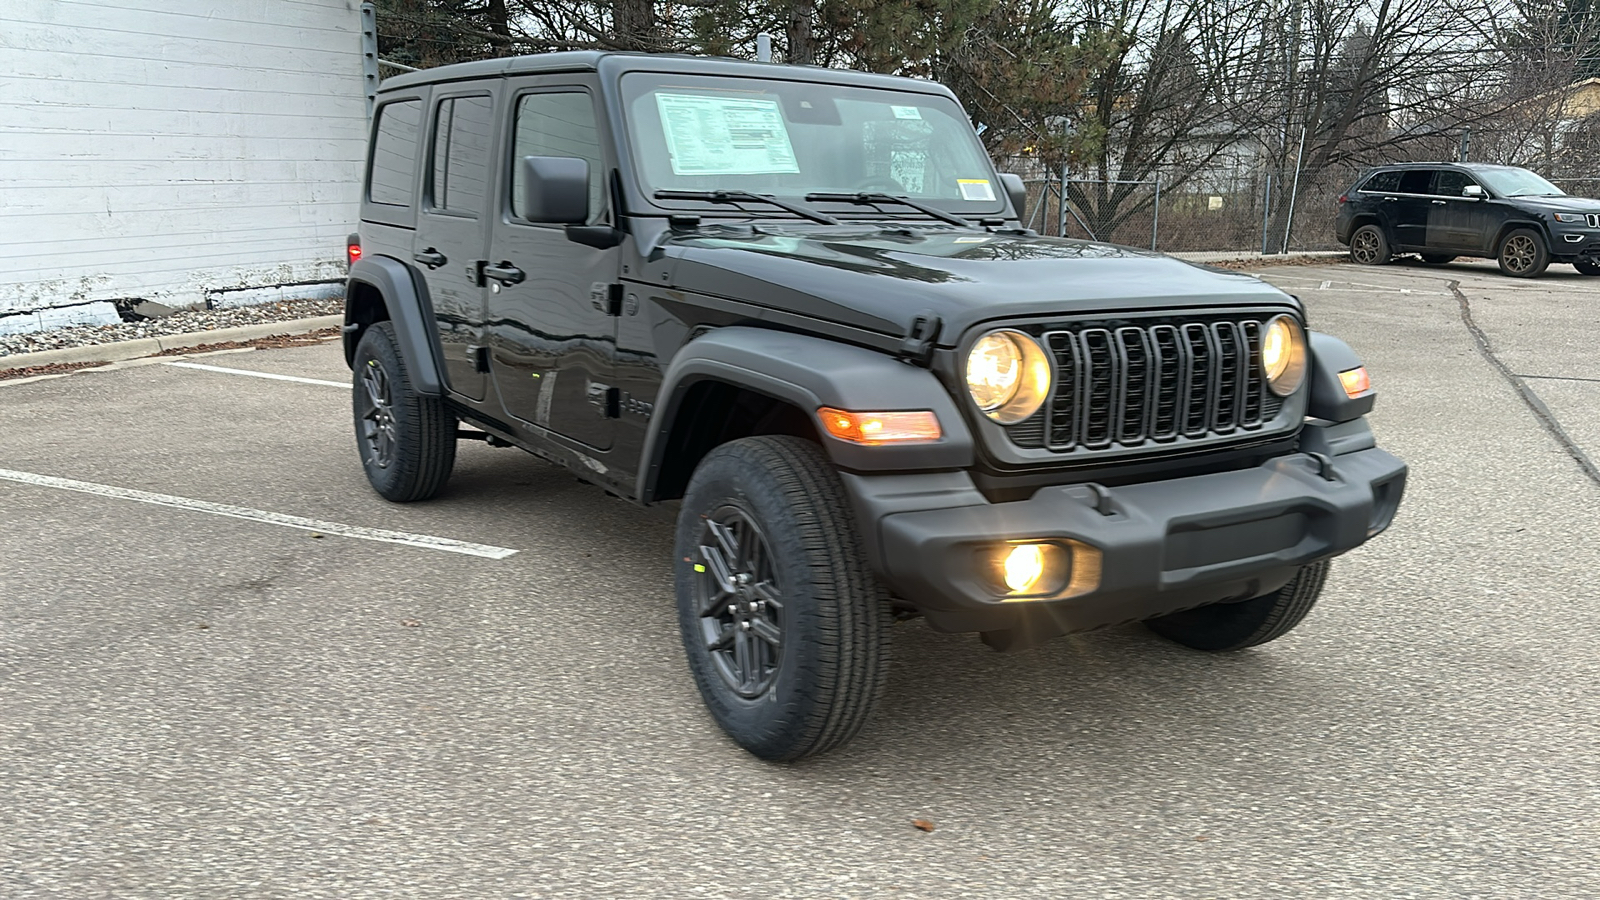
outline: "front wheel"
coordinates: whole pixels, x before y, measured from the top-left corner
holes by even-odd
[[[1573,263],[1575,269],[1581,274],[1587,276],[1600,276],[1600,264],[1584,261],[1578,261]]]
[[[1278,590],[1260,597],[1240,602],[1220,603],[1175,613],[1149,620],[1144,624],[1156,634],[1193,649],[1215,652],[1238,650],[1269,642],[1289,632],[1309,613],[1324,587],[1329,567],[1328,560],[1303,566],[1290,582]]]
[[[1353,262],[1363,265],[1383,265],[1391,260],[1391,249],[1382,228],[1374,224],[1367,224],[1356,230],[1350,240],[1350,255]]]
[[[1523,228],[1512,231],[1502,242],[1498,256],[1499,267],[1504,274],[1514,277],[1528,278],[1536,277],[1544,272],[1550,261],[1549,252],[1541,235],[1533,229]]]
[[[691,671],[712,718],[736,742],[757,757],[793,761],[846,743],[862,726],[886,684],[890,607],[867,563],[842,483],[822,449],[811,441],[789,436],[761,436],[734,441],[716,448],[699,464],[688,487],[678,519],[674,556],[680,629]]]
[[[421,395],[413,387],[391,323],[382,321],[367,328],[356,349],[353,362],[353,411],[358,451],[370,485],[382,496],[391,501],[406,502],[427,499],[437,494],[451,473],[456,453],[456,421],[441,398]]]

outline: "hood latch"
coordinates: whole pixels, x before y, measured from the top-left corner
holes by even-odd
[[[915,316],[897,351],[899,357],[918,366],[926,367],[930,365],[933,353],[942,324],[941,318],[926,309]]]

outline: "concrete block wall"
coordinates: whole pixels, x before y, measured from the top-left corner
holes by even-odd
[[[3,0],[0,8],[0,241],[0,330],[18,331],[115,317],[114,301],[144,299],[180,307],[335,294],[344,273],[344,237],[354,229],[367,135],[361,63],[359,0]]]

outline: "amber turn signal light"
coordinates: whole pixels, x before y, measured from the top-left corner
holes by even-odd
[[[928,442],[938,441],[943,435],[936,416],[930,410],[900,411],[856,412],[823,407],[818,410],[818,417],[827,433],[840,440],[863,445]]]
[[[1339,378],[1348,398],[1354,398],[1366,394],[1372,390],[1369,374],[1363,366],[1339,373]]]

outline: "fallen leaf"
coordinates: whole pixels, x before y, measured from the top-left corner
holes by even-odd
[[[929,820],[923,819],[913,819],[911,824],[917,829],[924,832],[931,832],[935,830],[935,824]]]
[[[1198,842],[1205,842],[1209,840],[1209,837],[1204,835],[1196,836],[1194,840]]]
[[[320,539],[324,537],[324,535],[320,533],[312,533],[311,536],[314,539]]]
[[[420,620],[414,619],[405,619],[400,621],[400,624],[405,627],[419,627],[421,624]]]

